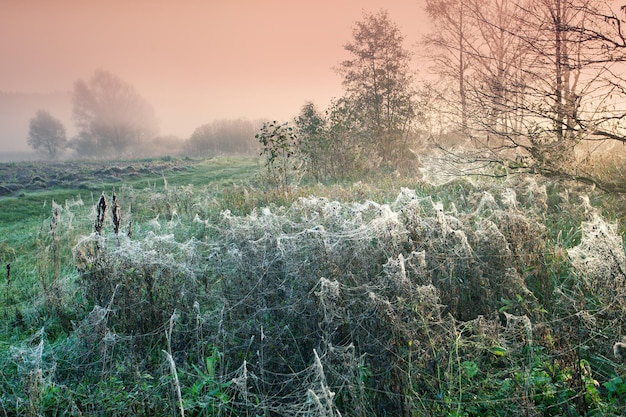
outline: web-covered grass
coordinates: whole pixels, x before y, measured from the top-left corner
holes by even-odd
[[[0,359],[8,376],[1,380],[3,409],[10,414],[44,414],[55,408],[66,414],[121,415],[125,407],[134,414],[305,416],[450,415],[581,415],[587,412],[618,413],[624,404],[623,369],[612,354],[613,344],[623,336],[626,301],[623,288],[626,266],[623,243],[616,224],[607,221],[582,194],[530,178],[478,184],[460,180],[436,187],[423,184],[394,190],[396,198],[379,198],[362,182],[350,187],[350,198],[295,195],[274,199],[254,188],[236,187],[219,196],[198,186],[164,186],[142,191],[129,187],[118,190],[123,220],[135,220],[119,232],[89,233],[96,215],[91,204],[56,206],[55,229],[40,231],[42,300],[40,309],[55,317],[66,335],[51,340],[45,327],[3,349]],[[38,322],[23,308],[22,324],[8,306],[6,317],[19,327]],[[71,251],[72,268],[64,268],[62,258]],[[58,270],[52,261],[60,255]]]

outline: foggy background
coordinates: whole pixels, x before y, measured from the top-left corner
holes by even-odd
[[[131,84],[154,107],[159,123],[159,135],[176,135],[186,140],[198,126],[218,119],[235,118],[290,120],[308,99],[324,109],[333,97],[342,96],[341,77],[332,69],[347,55],[342,46],[350,40],[352,24],[362,17],[362,13],[385,9],[404,35],[406,48],[411,48],[427,30],[422,1],[411,0],[319,1],[293,2],[288,0],[211,2],[203,1],[126,1],[89,2],[70,0],[43,2],[32,0],[4,0],[0,9],[0,56],[3,64],[0,68],[0,155],[31,150],[26,143],[29,121],[39,109],[45,109],[64,123],[69,139],[76,133],[72,118],[71,91],[75,81],[89,79],[98,68],[110,71]],[[419,57],[415,57],[415,69],[419,68]]]

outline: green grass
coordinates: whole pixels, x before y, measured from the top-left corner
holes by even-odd
[[[243,181],[249,181],[258,169],[258,161],[254,158],[238,158],[232,157],[195,161],[191,160],[179,171],[164,176],[158,175],[142,175],[135,177],[127,177],[120,181],[101,180],[86,172],[87,180],[82,184],[80,189],[70,189],[60,186],[50,189],[20,192],[18,196],[0,197],[0,233],[5,236],[9,234],[10,228],[19,222],[29,224],[34,220],[49,216],[50,212],[50,204],[53,200],[62,205],[65,201],[80,198],[87,202],[98,198],[101,192],[109,194],[114,190],[119,190],[122,186],[132,187],[138,190],[163,187],[167,184],[173,187],[188,185],[199,187],[209,187],[217,191],[225,189]]]
[[[181,162],[180,169],[163,175],[144,174],[125,178],[121,180],[99,180],[93,171],[107,165],[107,162],[85,164],[79,168],[85,177],[79,188],[68,188],[62,185],[34,191],[20,191],[14,196],[0,198],[0,305],[6,309],[7,296],[11,305],[36,315],[44,313],[31,310],[40,291],[41,267],[40,251],[49,231],[53,200],[63,208],[67,201],[83,201],[86,213],[97,203],[100,193],[104,192],[109,200],[112,193],[125,189],[131,189],[140,194],[136,201],[141,205],[145,203],[147,196],[155,191],[164,192],[166,183],[170,189],[186,186],[209,189],[217,195],[224,192],[234,185],[250,181],[257,171],[258,161],[254,158],[230,157],[205,160],[186,160]],[[80,236],[93,232],[93,218],[82,217],[74,219],[74,230],[65,232],[63,237],[65,248],[62,254],[62,268],[72,274],[72,262],[70,250]],[[11,288],[6,288],[6,264],[11,264]],[[132,217],[137,221],[146,220],[141,215],[141,207],[137,207],[137,214]],[[141,164],[150,164],[155,160],[141,160]],[[44,323],[39,319],[33,319],[33,325]],[[138,161],[123,161],[125,163],[132,164]]]

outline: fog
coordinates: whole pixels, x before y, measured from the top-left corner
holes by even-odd
[[[407,48],[416,43],[425,29],[421,3],[413,0],[390,0],[293,2],[286,0],[274,0],[262,3],[242,0],[227,2],[185,1],[112,1],[95,3],[73,0],[42,2],[31,0],[4,0],[0,17],[0,54],[3,64],[0,70],[0,153],[27,150],[28,123],[38,109],[44,109],[63,122],[70,137],[74,132],[71,111],[70,92],[75,81],[89,79],[97,68],[110,71],[133,85],[140,94],[154,106],[162,135],[175,135],[186,140],[198,126],[216,119],[236,118],[289,120],[307,100],[325,108],[333,97],[342,96],[341,78],[332,69],[346,56],[342,46],[350,40],[352,24],[361,18],[363,11],[371,12],[386,9],[405,35]]]

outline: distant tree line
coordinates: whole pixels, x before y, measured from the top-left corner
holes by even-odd
[[[186,142],[184,152],[189,155],[204,156],[212,156],[220,154],[252,154],[257,152],[259,145],[255,138],[255,133],[261,127],[263,122],[259,121],[251,121],[247,119],[241,118],[239,119],[222,119],[207,123],[195,129],[191,136]]]
[[[219,120],[199,126],[186,141],[174,136],[159,136],[157,120],[153,108],[136,90],[133,86],[112,73],[99,69],[88,81],[78,80],[74,85],[72,95],[73,117],[78,134],[68,140],[63,123],[44,110],[40,110],[30,121],[27,143],[36,151],[43,156],[50,159],[57,159],[66,150],[71,150],[79,157],[92,157],[101,158],[127,156],[150,156],[180,154],[195,156],[212,156],[225,153],[242,154],[249,154],[258,152],[258,143],[253,136],[263,122],[253,122],[246,119]]]
[[[403,45],[403,37],[396,25],[390,21],[386,11],[381,11],[376,14],[364,14],[363,21],[357,23],[353,30],[354,40],[345,46],[351,57],[338,65],[337,72],[344,77],[345,95],[333,102],[329,108],[322,112],[311,103],[306,103],[294,121],[298,156],[303,162],[302,167],[315,178],[339,177],[380,167],[396,169],[411,166],[414,158],[410,148],[415,139],[415,124],[420,114],[417,103],[410,63],[411,54]],[[82,157],[115,157],[138,154],[140,149],[153,149],[158,144],[173,144],[173,140],[157,137],[157,123],[153,108],[131,85],[110,72],[98,70],[88,81],[78,80],[74,85],[72,99],[74,121],[79,134],[68,140],[59,132],[56,136],[50,132],[61,123],[48,114],[34,117],[31,126],[28,144],[50,158],[55,158],[67,147]],[[244,119],[224,120],[210,122],[198,127],[176,152],[191,155],[209,156],[225,153],[248,154],[257,153],[262,146],[254,134],[264,127],[262,122]]]

